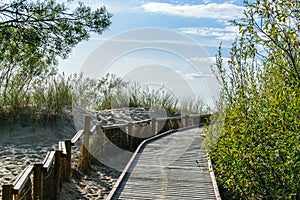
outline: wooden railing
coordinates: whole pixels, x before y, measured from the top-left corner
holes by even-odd
[[[89,153],[88,151],[90,134],[98,137],[101,141],[101,146],[102,150],[105,150],[105,144],[108,140],[115,145],[123,149],[134,152],[142,141],[151,137],[169,130],[198,125],[202,125],[207,124],[210,120],[210,115],[195,115],[191,116],[152,119],[129,123],[109,126],[104,126],[96,125],[90,128],[91,120],[90,116],[85,116],[84,129],[77,132],[72,139],[58,142],[58,148],[54,151],[49,151],[42,162],[36,163],[32,166],[27,166],[19,175],[12,184],[7,184],[2,186],[2,200],[26,200],[37,199],[41,200],[46,199],[56,199],[61,189],[63,182],[70,182],[72,175],[72,148],[79,140],[83,135],[83,141],[81,151],[81,161],[80,165],[82,170],[85,171],[89,168]]]

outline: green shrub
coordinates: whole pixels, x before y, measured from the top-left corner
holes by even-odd
[[[299,22],[299,12],[300,4],[296,0],[287,2],[282,0],[258,0],[250,4],[246,2],[245,17],[239,21],[233,22],[239,27],[240,36],[232,46],[228,67],[224,67],[220,48],[216,61],[216,72],[223,87],[221,93],[222,98],[220,104],[221,109],[214,125],[206,129],[208,139],[204,142],[210,151],[218,183],[224,199],[300,199],[300,91],[300,77],[299,56],[300,46],[298,26],[290,22]]]

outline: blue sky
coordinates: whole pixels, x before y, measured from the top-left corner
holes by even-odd
[[[148,27],[159,27],[173,30],[183,34],[193,39],[206,50],[209,55],[213,57],[217,53],[217,48],[222,41],[224,50],[228,50],[236,35],[237,31],[236,27],[230,25],[229,20],[242,17],[243,8],[243,4],[241,0],[154,0],[103,0],[99,1],[95,0],[85,0],[84,3],[95,8],[103,5],[113,14],[111,27],[101,35],[93,35],[89,41],[80,43],[74,50],[67,61],[62,62],[63,67],[65,72],[69,73],[74,72],[79,68],[77,64],[71,69],[70,64],[73,64],[72,60],[74,61],[84,60],[83,57],[87,56],[90,52],[105,40],[113,36],[132,29]]]
[[[168,53],[163,53],[155,46],[156,50],[147,50],[148,46],[136,46],[138,52],[132,50],[126,53],[121,55],[110,64],[106,72],[118,73],[122,76],[132,77],[129,72],[135,73],[131,70],[138,69],[137,65],[141,66],[144,65],[149,67],[149,64],[165,66],[183,77],[185,82],[189,82],[190,85],[198,85],[198,89],[200,82],[206,82],[203,87],[210,85],[211,75],[208,71],[212,63],[211,59],[207,65],[203,64],[204,57],[212,59],[217,52],[218,45],[222,42],[225,56],[228,56],[229,49],[237,34],[238,29],[230,24],[229,20],[241,18],[243,14],[243,4],[241,0],[153,0],[103,0],[99,1],[91,0],[87,0],[83,2],[95,8],[104,5],[113,14],[111,27],[101,35],[92,35],[91,40],[80,43],[72,52],[68,59],[60,62],[59,70],[68,74],[81,72],[83,67],[88,63],[97,67],[95,63],[102,63],[99,60],[105,59],[120,49],[126,49],[127,46],[132,46],[132,41],[143,36],[140,35],[134,35],[134,31],[130,36],[130,41],[127,37],[125,42],[120,42],[123,38],[118,36],[129,31],[151,27],[169,30],[175,33],[171,33],[174,41],[178,37],[183,40],[193,43],[194,42],[207,53],[203,56],[200,49],[197,57],[197,49],[193,48],[188,49],[180,44],[176,47],[163,45],[159,46]],[[179,49],[189,52],[190,56],[181,57]],[[153,44],[159,40],[159,33],[154,33],[155,40]],[[201,67],[196,72],[190,65],[197,65]],[[118,42],[106,43],[113,38],[118,38]],[[163,30],[161,40],[171,41],[167,37],[163,36]],[[139,34],[145,34],[151,37],[151,33],[147,33],[139,32]],[[103,51],[103,43],[107,51]],[[165,85],[164,81],[158,84]],[[151,39],[147,39],[150,45]],[[182,35],[183,39],[176,34]],[[210,88],[205,90],[215,90]],[[112,47],[108,46],[113,43]]]

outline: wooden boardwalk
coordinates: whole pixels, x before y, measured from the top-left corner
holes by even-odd
[[[213,174],[209,169],[206,153],[200,149],[201,135],[201,128],[195,128],[187,130],[170,133],[165,135],[145,142],[137,151],[135,155],[127,166],[127,172],[124,171],[114,188],[107,199],[169,199],[201,199],[205,200],[212,199],[220,199]]]

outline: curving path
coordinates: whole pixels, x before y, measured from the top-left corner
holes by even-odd
[[[209,169],[206,153],[201,148],[201,128],[195,128],[187,130],[175,132],[151,140],[142,145],[135,157],[132,160],[131,164],[128,164],[128,171],[123,173],[123,177],[121,176],[108,198],[109,199],[182,199],[220,199],[214,179],[213,173]]]

